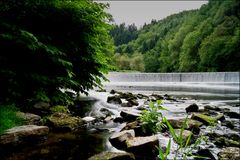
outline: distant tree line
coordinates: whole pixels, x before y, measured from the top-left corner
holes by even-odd
[[[203,5],[199,10],[184,11],[178,14],[174,14],[160,21],[153,21],[149,24],[144,26],[138,30],[134,32],[133,38],[127,40],[119,38],[127,33],[118,31],[118,35],[112,36],[116,45],[115,52],[118,56],[116,56],[118,60],[116,64],[119,69],[126,67],[120,61],[119,56],[124,56],[123,60],[128,58],[131,60],[136,54],[138,57],[142,56],[141,61],[139,61],[142,70],[146,72],[185,72],[208,71],[240,71],[240,62],[239,64],[240,55],[240,1],[236,0],[224,1],[218,1],[210,0],[207,4]],[[120,28],[121,25],[116,27],[116,28]],[[125,29],[129,28],[124,25]]]

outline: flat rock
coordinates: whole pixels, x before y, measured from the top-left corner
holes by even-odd
[[[39,125],[41,124],[40,119],[41,121],[41,117],[35,114],[30,113],[16,112],[16,116],[25,120],[25,123],[28,125]]]
[[[219,113],[215,116],[209,116],[204,114],[198,113],[193,113],[191,119],[197,120],[201,122],[206,125],[214,125],[219,120],[221,121],[225,119],[224,115],[221,113]]]
[[[36,142],[36,140],[39,140],[48,135],[49,131],[49,128],[46,126],[28,125],[24,125],[22,126],[18,126],[7,130],[4,134],[0,136],[0,145],[17,145],[26,143],[31,142],[37,143]]]
[[[135,133],[134,130],[125,130],[123,131],[114,133],[109,139],[110,142],[115,148],[120,149],[126,149],[127,145],[126,147],[126,140],[130,139],[134,137],[135,137]]]
[[[120,114],[124,119],[126,121],[134,121],[139,117],[142,115],[134,112],[128,111],[121,111]]]
[[[102,152],[102,153],[95,155],[89,158],[88,160],[135,160],[135,158],[133,154],[125,152]]]

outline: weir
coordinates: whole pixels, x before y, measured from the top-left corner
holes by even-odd
[[[233,94],[238,97],[239,91],[240,72],[208,72],[186,73],[137,73],[115,72],[111,72],[106,76],[110,82],[105,82],[103,86],[107,89],[131,90],[155,91],[178,91],[197,92],[210,93],[229,94]]]

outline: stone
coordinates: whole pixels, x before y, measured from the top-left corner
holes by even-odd
[[[130,122],[126,124],[126,126],[121,129],[121,131],[126,130],[128,130],[133,129],[135,133],[135,136],[141,136],[145,135],[143,131],[141,126],[140,125],[138,121],[132,121],[134,122]]]
[[[39,102],[35,104],[34,103],[33,109],[30,111],[38,115],[42,116],[43,115],[47,115],[51,113],[50,107],[51,107],[49,103],[43,102]]]
[[[44,139],[45,139],[49,132],[49,128],[46,126],[28,125],[22,125],[24,126],[19,126],[6,130],[6,132],[2,135],[0,137],[0,146],[9,145],[14,145],[14,146],[23,144],[30,143],[34,142],[35,143]]]
[[[113,121],[113,117],[109,116],[108,116],[102,121],[105,123],[107,123],[111,121],[112,119]]]
[[[117,104],[121,104],[122,102],[120,97],[116,95],[115,96],[111,96],[107,97],[107,101],[108,103]]]
[[[82,117],[83,122],[88,123],[97,121],[96,120],[96,118],[88,116],[83,118]]]
[[[122,149],[126,149],[127,145],[126,147],[126,140],[130,139],[134,137],[135,137],[135,133],[134,130],[124,130],[126,131],[117,132],[112,135],[109,139],[109,140],[113,147],[114,146],[116,148],[121,150]]]
[[[146,98],[147,100],[148,96],[142,94],[138,94],[135,96],[139,99],[141,99]]]
[[[142,115],[134,112],[126,111],[121,111],[120,114],[124,119],[126,121],[134,121],[139,117]]]
[[[114,90],[112,90],[111,89],[110,94],[114,94],[118,92]]]
[[[231,129],[234,129],[234,123],[230,121],[226,120],[222,122],[222,126],[225,126]]]
[[[128,102],[127,103],[123,103],[122,102],[121,107],[132,107],[134,105]]]
[[[206,125],[212,125],[216,124],[219,119],[221,121],[225,119],[224,115],[221,113],[220,113],[216,116],[208,116],[204,114],[198,113],[193,113],[191,119],[197,120],[201,122]]]
[[[204,105],[204,110],[210,110],[217,111],[221,111],[221,109],[219,107],[207,105],[205,107]]]
[[[118,123],[123,123],[124,122],[124,118],[122,117],[116,117],[113,121],[113,122]]]
[[[198,134],[200,130],[200,128],[199,127],[203,125],[203,123],[196,120],[190,119],[188,119],[186,123],[186,125],[184,129],[191,130],[193,130],[194,133]],[[182,128],[185,121],[185,119],[168,119],[168,121],[174,129],[178,129]]]
[[[89,158],[88,160],[135,160],[135,158],[133,154],[125,152],[109,152],[105,151],[107,152],[102,152]]]
[[[199,108],[197,104],[194,103],[190,105],[186,108],[185,109],[187,113],[192,112],[197,112]]]
[[[140,104],[136,101],[138,100],[132,99],[127,99],[128,103],[133,106],[138,106]]]
[[[30,113],[16,112],[16,116],[23,119],[27,125],[41,125],[41,117],[35,114]]]
[[[222,137],[224,136],[220,137],[217,137],[215,143],[217,146],[224,147],[222,146],[231,147],[240,147],[240,143],[239,140],[237,141],[230,139],[226,137]]]
[[[189,136],[192,135],[192,132],[187,130],[183,130],[182,135],[183,142],[186,142]],[[175,129],[175,132],[178,137],[180,137],[180,133],[181,129]],[[189,143],[190,145],[193,141],[193,136],[192,136],[190,141]]]
[[[47,125],[48,125],[54,129],[60,131],[71,131],[83,124],[83,122],[81,118],[77,117],[73,117],[68,114],[64,113],[55,113],[51,115],[47,120]]]
[[[231,118],[238,119],[240,119],[240,113],[234,112],[228,111],[230,112],[224,112],[224,114]]]
[[[218,154],[219,159],[222,160],[239,160],[240,158],[240,148],[238,147],[225,147],[227,148],[223,148]]]
[[[108,109],[106,108],[102,108],[99,110],[103,115],[104,113],[105,117],[110,116],[115,114]]]
[[[142,159],[153,159],[157,156],[156,153],[157,150],[156,147],[157,146],[159,145],[159,140],[157,136],[155,135],[151,136],[143,137],[135,137],[126,140],[127,147],[126,151],[128,151],[134,154],[137,160],[139,158],[137,157],[142,157]]]

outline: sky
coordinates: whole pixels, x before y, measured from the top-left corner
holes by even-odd
[[[105,3],[107,3],[106,2],[110,4],[110,8],[106,11],[114,16],[113,17],[113,18],[116,24],[119,24],[125,22],[127,25],[135,23],[136,26],[139,27],[144,25],[144,23],[150,23],[152,19],[160,20],[172,14],[182,12],[180,11],[187,10],[198,9],[202,5],[207,3],[207,1],[196,1],[198,0],[193,1],[187,0],[189,1],[161,1],[163,0],[157,1],[126,1],[128,0],[120,1],[110,1],[104,0],[106,1],[100,1]]]

